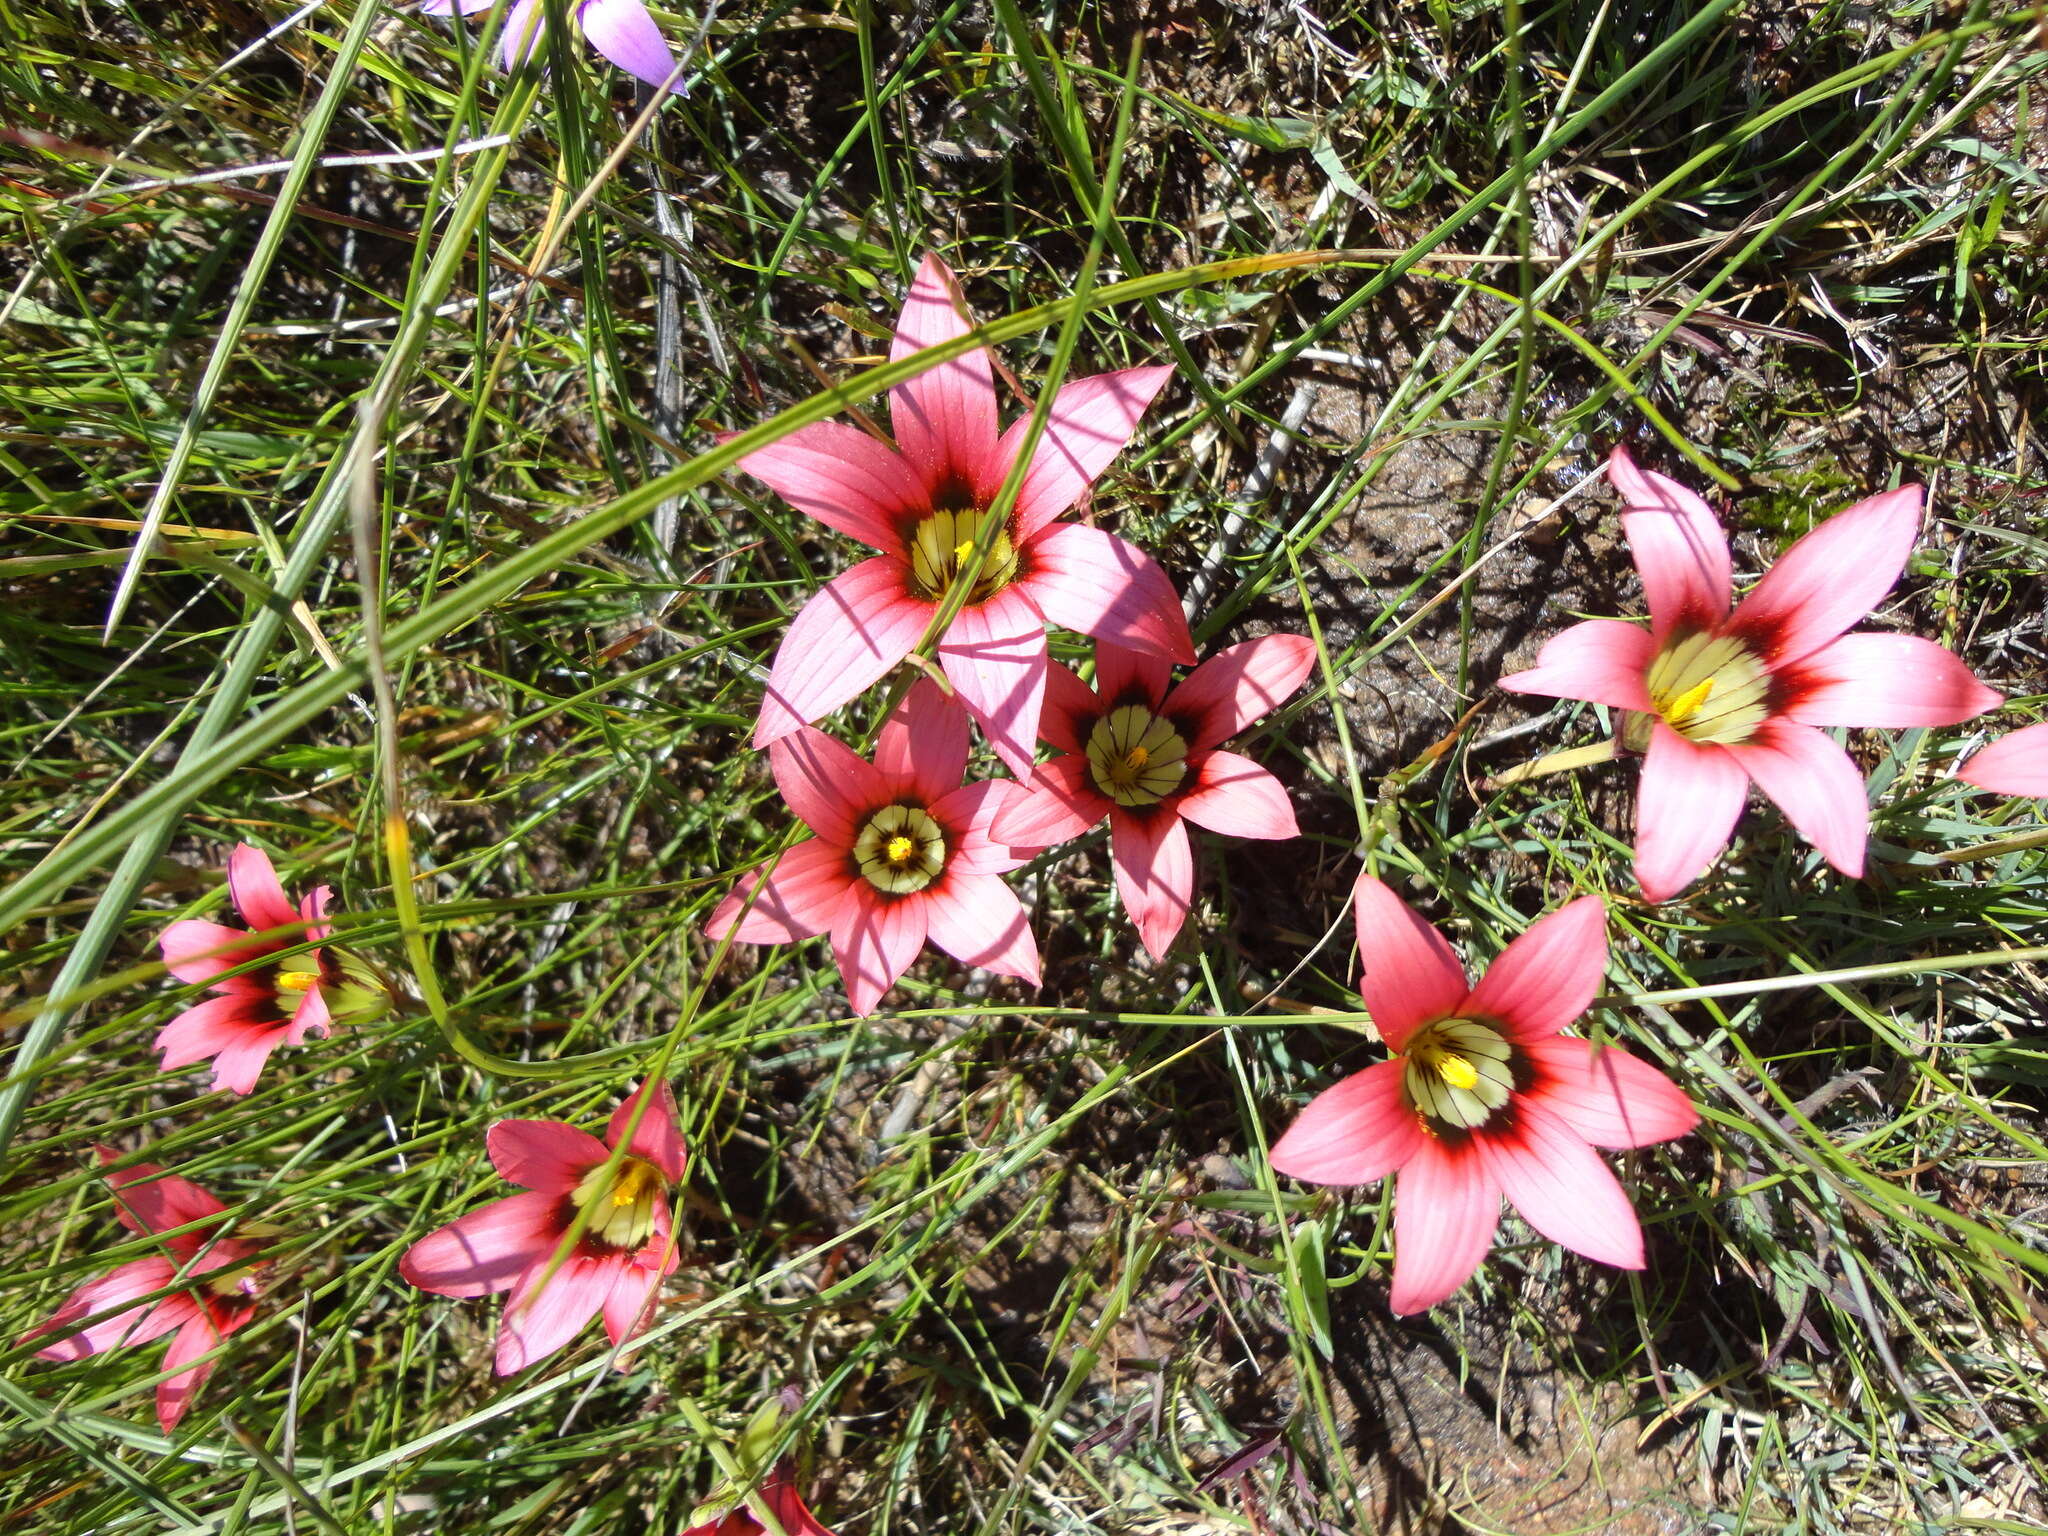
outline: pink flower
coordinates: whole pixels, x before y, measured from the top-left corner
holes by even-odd
[[[642,0],[569,0],[567,7],[589,44],[612,64],[654,87],[670,82],[676,62],[661,31]],[[506,14],[501,39],[503,66],[510,72],[539,46],[544,27],[542,0],[513,0]],[[442,16],[457,11],[466,16],[488,8],[494,0],[425,0],[420,13]],[[670,89],[682,91],[681,81],[674,81]]]
[[[1433,1306],[1458,1290],[1493,1243],[1503,1193],[1539,1233],[1585,1256],[1630,1270],[1644,1267],[1641,1231],[1626,1194],[1592,1147],[1634,1148],[1686,1134],[1698,1118],[1687,1096],[1654,1069],[1627,1052],[1559,1033],[1584,1012],[1597,991],[1607,955],[1604,906],[1597,897],[1582,897],[1531,925],[1473,988],[1444,939],[1377,879],[1361,876],[1354,897],[1364,1003],[1394,1058],[1354,1074],[1314,1098],[1271,1151],[1274,1169],[1309,1182],[1355,1186],[1396,1172],[1395,1265],[1390,1306],[1403,1315]]]
[[[869,1013],[929,940],[965,963],[1038,984],[1038,952],[1020,902],[998,876],[1020,867],[1026,859],[993,837],[989,826],[1018,786],[1002,780],[960,785],[969,750],[966,714],[929,679],[918,680],[881,728],[872,765],[814,728],[803,727],[771,746],[772,772],[791,809],[816,834],[785,851],[764,882],[758,872],[748,875],[711,915],[707,933],[753,943],[785,943],[827,932],[854,1011]]]
[[[2048,722],[2016,730],[1974,754],[1958,771],[1958,778],[1979,788],[2005,795],[2048,799]]]
[[[528,1191],[486,1204],[413,1244],[398,1264],[402,1277],[423,1291],[470,1298],[510,1290],[496,1342],[496,1374],[509,1375],[560,1349],[601,1310],[607,1335],[615,1346],[640,1331],[662,1279],[676,1267],[667,1194],[683,1177],[687,1157],[673,1097],[665,1082],[643,1084],[613,1113],[604,1141],[560,1121],[504,1119],[489,1128],[486,1148],[499,1174]],[[587,1210],[587,1222],[564,1261],[550,1273],[556,1254],[577,1216]],[[616,1167],[604,1167],[625,1136],[643,1097],[648,1101]]]
[[[1661,475],[1641,471],[1617,448],[1608,473],[1627,504],[1621,520],[1645,588],[1652,623],[1647,630],[1614,619],[1582,622],[1550,639],[1533,669],[1500,680],[1504,690],[1599,702],[1644,716],[1649,731],[1639,799],[1635,871],[1647,897],[1667,900],[1703,871],[1728,841],[1752,780],[1836,869],[1853,878],[1862,876],[1869,818],[1866,786],[1852,759],[1819,728],[1831,726],[1894,728],[1952,725],[1987,711],[2000,702],[1950,651],[1908,634],[1844,633],[1896,584],[1917,534],[1922,491],[1913,485],[1860,501],[1798,540],[1731,612],[1730,548],[1702,499]]]
[[[797,1491],[789,1465],[786,1461],[773,1469],[763,1481],[759,1490],[786,1536],[834,1536],[808,1509]],[[738,1503],[718,1517],[690,1527],[681,1536],[766,1536],[766,1526],[742,1503]]]
[[[1061,753],[1035,769],[1028,793],[1014,798],[993,824],[996,839],[1016,847],[1046,848],[1080,835],[1107,816],[1112,827],[1112,861],[1119,891],[1149,953],[1164,956],[1192,904],[1194,871],[1187,821],[1233,836],[1279,839],[1297,836],[1297,825],[1283,786],[1268,771],[1218,745],[1276,708],[1301,686],[1315,662],[1314,642],[1303,636],[1272,635],[1226,648],[1171,688],[1169,662],[1103,641],[1096,644],[1096,686],[1091,688],[1063,666],[1053,665],[1039,731]]]
[[[162,1235],[160,1254],[127,1262],[80,1286],[51,1318],[25,1334],[20,1342],[87,1325],[37,1352],[38,1358],[69,1362],[119,1347],[143,1345],[174,1332],[163,1366],[175,1372],[155,1389],[158,1423],[167,1431],[174,1429],[215,1362],[201,1359],[252,1318],[257,1308],[257,1277],[267,1266],[256,1243],[220,1236],[225,1206],[204,1188],[146,1163],[105,1173],[114,1190],[118,1219],[129,1231]],[[120,1157],[113,1148],[102,1145],[95,1149],[103,1166]],[[142,1299],[167,1290],[173,1293],[151,1301]],[[196,1230],[175,1230],[206,1222]]]
[[[895,450],[846,423],[818,422],[738,461],[803,513],[882,552],[837,576],[796,614],[777,653],[754,740],[765,747],[857,696],[909,654],[922,638],[1019,450],[1028,423],[1021,419],[1000,435],[990,356],[979,348],[891,390]],[[1061,387],[1004,531],[997,538],[968,601],[941,638],[937,660],[1003,760],[1021,777],[1030,771],[1047,668],[1046,621],[1169,659],[1193,662],[1192,642],[1171,583],[1151,557],[1106,531],[1057,520],[1083,497],[1125,444],[1172,369],[1148,366],[1083,378]],[[908,294],[891,349],[892,361],[968,331],[952,300],[954,276],[936,256],[927,255]]]
[[[214,1088],[249,1094],[269,1057],[280,1044],[298,1045],[309,1033],[328,1034],[331,1022],[330,1000],[345,983],[340,967],[317,946],[276,965],[260,965],[236,975],[224,974],[307,941],[323,941],[331,931],[323,920],[331,889],[319,885],[295,908],[283,891],[270,858],[254,845],[240,844],[229,858],[228,879],[233,905],[250,932],[205,920],[181,920],[170,925],[159,939],[166,967],[181,983],[207,984],[214,995],[180,1014],[160,1031],[155,1042],[165,1072],[211,1058]]]

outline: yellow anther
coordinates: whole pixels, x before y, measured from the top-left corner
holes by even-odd
[[[885,857],[893,864],[903,864],[911,858],[915,848],[913,840],[907,836],[899,835],[889,839],[885,846]]]
[[[1134,772],[1145,768],[1150,760],[1150,753],[1142,746],[1134,746],[1124,756],[1124,764]]]
[[[1469,1090],[1478,1082],[1478,1075],[1471,1063],[1462,1055],[1446,1052],[1435,1063],[1437,1072],[1447,1084],[1455,1088]]]
[[[318,971],[286,970],[278,973],[276,980],[280,990],[301,993],[309,991],[317,987],[321,979]]]
[[[1697,713],[1714,691],[1715,677],[1709,676],[1672,700],[1663,711],[1666,722],[1676,725],[1689,719]]]
[[[956,561],[964,563],[972,552],[974,545],[972,538],[963,541],[956,545],[954,550]]]

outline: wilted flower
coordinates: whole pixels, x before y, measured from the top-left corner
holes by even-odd
[[[1559,1033],[1583,1013],[1597,992],[1607,955],[1604,906],[1597,897],[1583,897],[1537,921],[1506,949],[1473,987],[1444,939],[1379,880],[1362,875],[1354,894],[1363,1001],[1393,1058],[1353,1074],[1313,1099],[1270,1152],[1274,1169],[1307,1182],[1356,1186],[1396,1173],[1395,1264],[1390,1306],[1403,1315],[1433,1306],[1458,1290],[1493,1244],[1503,1193],[1539,1233],[1581,1254],[1621,1268],[1638,1269],[1645,1263],[1640,1228],[1627,1195],[1593,1148],[1633,1148],[1686,1134],[1698,1117],[1682,1090],[1630,1053]]]
[[[28,1332],[20,1342],[78,1329],[37,1351],[38,1358],[68,1362],[124,1346],[139,1346],[174,1333],[163,1363],[173,1373],[156,1388],[157,1419],[167,1433],[176,1426],[215,1362],[201,1359],[254,1316],[258,1303],[258,1277],[267,1266],[256,1243],[223,1235],[225,1206],[203,1187],[146,1163],[104,1174],[114,1191],[118,1220],[132,1232],[160,1235],[161,1253],[129,1261],[80,1286],[50,1319]],[[103,1144],[95,1149],[103,1166],[121,1154]]]
[[[803,727],[770,747],[773,772],[787,804],[816,835],[784,851],[764,883],[758,872],[747,876],[711,915],[707,933],[754,943],[785,943],[827,932],[855,1012],[869,1013],[929,940],[965,963],[1038,983],[1038,951],[1020,903],[998,876],[1020,867],[1026,858],[993,838],[989,826],[1017,786],[1007,781],[960,782],[969,751],[967,715],[929,679],[919,679],[880,729],[872,764],[813,728]]]
[[[1912,635],[1846,632],[1897,583],[1917,534],[1921,489],[1912,485],[1858,502],[1797,540],[1731,611],[1731,563],[1727,539],[1702,499],[1665,477],[1640,470],[1617,448],[1608,474],[1624,498],[1623,526],[1643,582],[1652,622],[1647,629],[1613,619],[1581,622],[1546,643],[1534,668],[1500,680],[1505,690],[1594,701],[1638,714],[1648,730],[1639,798],[1635,872],[1647,897],[1666,900],[1702,872],[1728,841],[1752,780],[1836,869],[1853,878],[1862,875],[1870,812],[1863,777],[1845,751],[1820,729],[1829,726],[1896,728],[1957,724],[1997,706],[2000,699],[1944,647]]]
[[[1017,847],[1047,848],[1079,835],[1107,816],[1112,827],[1112,862],[1119,891],[1148,952],[1163,957],[1192,905],[1194,871],[1187,821],[1227,835],[1271,839],[1295,837],[1297,825],[1283,786],[1267,770],[1219,745],[1276,708],[1301,686],[1315,662],[1314,643],[1301,635],[1270,635],[1227,648],[1204,662],[1173,688],[1169,661],[1098,641],[1093,689],[1062,665],[1052,665],[1039,733],[1061,753],[1035,769],[1028,794],[1015,797],[993,825],[997,839]]]
[[[677,1266],[667,1196],[684,1176],[686,1153],[673,1096],[665,1083],[642,1084],[612,1115],[604,1141],[561,1121],[499,1120],[487,1132],[487,1151],[499,1174],[528,1191],[483,1206],[414,1243],[399,1262],[400,1275],[423,1291],[470,1298],[510,1290],[497,1338],[495,1372],[506,1376],[550,1354],[575,1337],[600,1310],[608,1338],[617,1346],[641,1329],[661,1280]],[[583,1229],[558,1268],[554,1257],[578,1219]],[[626,1155],[613,1160],[623,1141]]]
[[[776,655],[754,741],[766,747],[855,697],[913,651],[975,545],[981,522],[1021,448],[1028,421],[1020,419],[1001,435],[989,353],[977,348],[891,390],[895,449],[842,422],[815,422],[739,460],[739,467],[764,481],[800,511],[882,552],[834,578],[796,614]],[[1070,381],[1058,393],[1007,523],[994,540],[967,601],[940,639],[937,661],[1006,764],[1021,776],[1030,771],[1047,668],[1047,621],[1172,660],[1193,662],[1192,642],[1171,583],[1152,558],[1111,533],[1058,519],[1084,495],[1125,444],[1172,369],[1147,366]],[[953,304],[953,275],[936,256],[926,255],[906,300],[891,349],[892,361],[968,331]]]

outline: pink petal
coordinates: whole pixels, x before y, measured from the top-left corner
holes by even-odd
[[[213,1058],[212,1088],[242,1096],[252,1092],[270,1056],[285,1040],[286,1030],[281,1026],[263,1030],[249,1030],[226,1044]]]
[[[197,1310],[190,1296],[168,1296],[151,1305],[141,1300],[171,1286],[178,1267],[165,1257],[152,1256],[126,1263],[79,1286],[51,1317],[21,1336],[20,1344],[88,1322],[83,1330],[37,1350],[37,1358],[55,1361],[73,1361],[118,1347],[143,1344],[179,1326]]]
[[[687,1161],[687,1150],[679,1120],[678,1106],[667,1082],[649,1080],[641,1084],[613,1113],[608,1126],[606,1141],[615,1148],[633,1119],[637,1102],[652,1095],[646,1109],[642,1111],[627,1148],[628,1152],[654,1165],[672,1186],[684,1178]]]
[[[762,880],[758,870],[745,875],[714,911],[704,928],[714,941],[725,938],[729,930],[739,943],[788,944],[829,930],[858,876],[850,870],[848,849],[811,837],[783,852],[760,895],[747,908],[746,898]]]
[[[1092,376],[1064,384],[1055,398],[1016,502],[1017,526],[1022,539],[1028,540],[1036,531],[1072,507],[1125,447],[1143,414],[1174,372],[1168,367],[1140,367]],[[1005,472],[1021,446],[1030,418],[1021,418],[1003,435],[994,460]]]
[[[890,390],[891,425],[905,460],[933,499],[983,502],[992,497],[1003,475],[993,464],[998,435],[997,406],[989,352],[977,347]],[[890,361],[897,361],[927,347],[962,336],[973,328],[954,306],[956,282],[950,269],[936,255],[927,253],[905,298],[890,351]]]
[[[1490,1248],[1498,1225],[1500,1192],[1492,1172],[1470,1141],[1454,1149],[1425,1136],[1397,1174],[1395,1205],[1395,1263],[1389,1306],[1394,1313],[1404,1316],[1439,1304],[1466,1283]]]
[[[1768,719],[1749,743],[1729,746],[1726,750],[1833,867],[1853,879],[1862,877],[1869,829],[1868,791],[1863,776],[1844,750],[1816,727]]]
[[[917,473],[899,454],[864,431],[839,421],[813,423],[737,460],[737,467],[767,484],[790,505],[828,527],[885,552],[900,553],[904,546],[904,525],[928,509],[928,495]]]
[[[945,831],[948,848],[945,869],[948,874],[1006,874],[1027,862],[1035,850],[1014,847],[994,837],[992,828],[1024,792],[1016,783],[1000,780],[985,780],[961,786],[927,808]]]
[[[1380,880],[1362,873],[1354,888],[1353,899],[1358,949],[1363,969],[1359,992],[1384,1043],[1397,1052],[1418,1025],[1457,1014],[1465,1002],[1470,988],[1457,958],[1439,933]]]
[[[1731,620],[1730,631],[1751,641],[1772,666],[1783,666],[1807,656],[1834,640],[1871,611],[1898,581],[1917,536],[1922,498],[1921,487],[1911,485],[1858,502],[1801,537],[1745,596]]]
[[[309,1035],[328,1036],[331,1031],[331,1011],[320,987],[317,985],[308,989],[302,994],[284,1031],[284,1044],[300,1045]]]
[[[846,851],[855,843],[861,820],[894,798],[898,786],[880,770],[835,739],[809,727],[802,727],[771,744],[770,761],[777,785],[790,809],[827,844]]]
[[[1164,957],[1184,923],[1192,903],[1194,876],[1192,852],[1184,823],[1176,815],[1156,809],[1151,815],[1139,815],[1119,806],[1111,808],[1112,863],[1118,891],[1146,949],[1155,959]]]
[[[204,920],[191,919],[174,922],[167,927],[159,940],[166,969],[178,980],[191,985],[214,983],[223,991],[262,992],[262,985],[255,977],[247,975],[216,983],[221,973],[281,948],[278,942],[254,938],[244,930]]]
[[[874,766],[896,786],[908,787],[924,803],[935,801],[959,786],[969,755],[968,716],[958,700],[949,696],[929,677],[918,678],[884,723],[875,742]]]
[[[514,1285],[506,1303],[497,1338],[495,1368],[497,1375],[508,1376],[550,1355],[575,1338],[605,1304],[628,1260],[624,1253],[593,1256],[573,1252],[550,1276],[546,1259],[533,1265]]]
[[[1106,709],[1097,692],[1064,665],[1055,662],[1048,665],[1045,695],[1040,716],[1039,733],[1041,740],[1062,752],[1078,754],[1084,750],[1086,736]]]
[[[766,746],[834,710],[866,689],[915,648],[935,608],[908,595],[905,565],[892,557],[876,556],[847,569],[810,598],[793,619],[776,654],[755,735],[755,746]]]
[[[156,1388],[156,1411],[160,1425],[167,1433],[174,1429],[188,1408],[193,1396],[211,1373],[216,1361],[193,1363],[223,1343],[222,1336],[206,1309],[200,1307],[175,1335],[164,1357],[163,1368],[175,1372]]]
[[[227,1208],[207,1190],[190,1180],[164,1173],[157,1165],[142,1163],[124,1169],[106,1168],[103,1175],[114,1191],[118,1220],[131,1231],[157,1233],[169,1231],[222,1214]],[[103,1146],[97,1152],[103,1166],[119,1155]]]
[[[1934,642],[1914,636],[1865,632],[1844,635],[1780,674],[1789,696],[1782,717],[1807,725],[1900,728],[1954,725],[1995,709],[2002,702],[1999,694],[1981,684],[1957,656]]]
[[[997,877],[990,875],[956,875],[930,887],[927,907],[929,940],[967,965],[1022,979],[1035,987],[1040,982],[1039,953],[1026,916],[1017,896]]]
[[[313,888],[299,905],[299,918],[306,926],[305,939],[316,944],[327,939],[331,933],[331,926],[325,923],[326,911],[332,896],[332,888],[322,884]],[[308,951],[306,969],[317,969],[319,950]]]
[[[1746,797],[1748,778],[1741,765],[1723,746],[1694,744],[1657,719],[1643,766],[1638,798],[1634,871],[1647,900],[1664,901],[1675,895],[1700,874],[1728,842]]]
[[[1993,793],[2037,798],[2048,797],[2048,721],[2015,731],[1971,756],[1956,774],[1960,780]]]
[[[1003,762],[1021,777],[1029,773],[1033,764],[1048,663],[1043,619],[1015,586],[997,592],[984,603],[961,609],[937,650],[943,671]]]
[[[515,71],[540,42],[545,26],[544,10],[540,0],[513,0],[505,16],[501,41],[503,67],[509,73]]]
[[[568,1227],[564,1199],[555,1191],[530,1191],[485,1204],[415,1242],[399,1260],[398,1272],[409,1283],[425,1292],[457,1297],[478,1297],[509,1289],[524,1271],[550,1257]]]
[[[1407,1163],[1424,1138],[1420,1118],[1402,1093],[1403,1062],[1394,1058],[1353,1074],[1313,1098],[1271,1150],[1269,1160],[1275,1171],[1306,1182],[1348,1186],[1373,1182]]]
[[[1173,584],[1150,556],[1117,536],[1079,524],[1062,524],[1046,529],[1024,549],[1024,571],[1016,586],[1027,592],[1047,620],[1078,632],[1185,663],[1194,661],[1192,640]]]
[[[1500,678],[1498,686],[1506,691],[1589,701],[1647,714],[1655,711],[1646,686],[1646,675],[1656,650],[1651,632],[1641,626],[1613,620],[1588,620],[1574,625],[1550,638],[1544,645],[1533,668]]]
[[[684,89],[679,78],[672,80],[677,63],[661,30],[649,14],[643,0],[583,0],[578,21],[588,43],[612,64],[655,88],[667,84],[674,92]]]
[[[260,931],[298,925],[300,914],[285,895],[269,857],[253,844],[238,844],[230,857],[227,873],[231,897],[239,914],[252,930]]]
[[[1277,709],[1302,686],[1317,662],[1314,642],[1303,636],[1275,634],[1227,647],[1196,667],[1173,692],[1165,705],[1170,714],[1194,723],[1190,749],[1197,752],[1222,742]]]
[[[1209,753],[1196,768],[1195,786],[1172,804],[1179,815],[1214,832],[1232,836],[1284,840],[1298,836],[1298,827],[1285,789],[1271,773],[1239,754],[1220,750]]]
[[[834,1536],[808,1509],[790,1480],[786,1469],[779,1468],[763,1486],[762,1491],[787,1536]]]
[[[1537,1071],[1537,1083],[1528,1093],[1568,1126],[1573,1134],[1597,1147],[1638,1148],[1689,1133],[1698,1122],[1698,1112],[1686,1094],[1653,1066],[1622,1049],[1572,1037],[1556,1036],[1521,1043]]]
[[[647,1324],[654,1309],[654,1301],[665,1272],[658,1266],[630,1262],[620,1266],[612,1287],[603,1304],[603,1318],[607,1336],[613,1345],[618,1345],[638,1334]]]
[[[157,1035],[153,1048],[162,1054],[160,1070],[169,1072],[201,1060],[209,1060],[250,1038],[263,1038],[278,1031],[273,999],[238,992],[204,999],[168,1022]]]
[[[1522,1096],[1516,1100],[1513,1132],[1500,1135],[1481,1135],[1474,1138],[1507,1199],[1541,1235],[1600,1262],[1627,1269],[1642,1269],[1644,1258],[1640,1226],[1625,1192],[1598,1154],[1543,1104]]]
[[[1165,698],[1171,678],[1172,662],[1156,652],[1129,648],[1110,640],[1098,640],[1095,645],[1095,683],[1089,708],[1098,715],[1107,709],[1127,704],[1141,703],[1156,711]]]
[[[1053,847],[1084,834],[1109,815],[1112,802],[1095,788],[1085,758],[1063,755],[1038,766],[1025,792],[1012,796],[991,827],[996,842],[1016,849],[1041,849]]]
[[[1551,1036],[1581,1016],[1599,991],[1608,953],[1605,904],[1596,896],[1585,896],[1539,919],[1508,945],[1475,986],[1466,1007],[1474,1014],[1497,1019],[1508,1025],[1511,1037],[1519,1042]]]
[[[1661,644],[1677,629],[1713,629],[1728,614],[1732,587],[1728,540],[1714,514],[1696,494],[1661,474],[1640,470],[1619,446],[1609,461],[1608,476],[1625,501],[1622,524],[1643,584],[1651,619],[1651,648]],[[1644,709],[1648,705],[1620,704],[1623,708]],[[1574,693],[1559,696],[1589,698],[1597,696]]]
[[[888,898],[871,889],[856,892],[856,899],[848,903],[832,932],[831,942],[854,1013],[871,1014],[883,996],[917,956],[927,937],[927,902],[916,897]]]
[[[609,1148],[595,1136],[562,1122],[532,1119],[508,1119],[495,1122],[487,1132],[486,1143],[491,1162],[501,1177],[524,1188],[559,1195],[570,1193],[587,1172],[607,1161]]]

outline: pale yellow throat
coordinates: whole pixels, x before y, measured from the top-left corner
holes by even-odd
[[[1509,1103],[1515,1088],[1513,1047],[1496,1026],[1480,1019],[1449,1018],[1420,1027],[1404,1046],[1403,1092],[1432,1134],[1473,1130],[1484,1126]]]
[[[947,853],[944,830],[929,813],[917,805],[897,804],[884,807],[870,816],[857,835],[853,851],[860,873],[876,889],[890,895],[907,895],[927,888],[943,871]]]
[[[1751,739],[1769,714],[1772,675],[1761,659],[1740,639],[1701,632],[1674,638],[1653,659],[1645,680],[1656,714],[1672,729],[1691,741],[1703,744],[1739,745]]]
[[[1096,722],[1084,746],[1093,785],[1117,805],[1134,808],[1155,804],[1179,788],[1186,774],[1187,744],[1171,723],[1142,705],[1124,705],[1113,710]]]
[[[919,520],[908,541],[912,588],[917,596],[934,602],[944,595],[973,552],[983,513],[976,509],[936,512]],[[1007,528],[996,533],[967,601],[979,603],[1006,587],[1017,576],[1018,555]]]
[[[586,1234],[598,1241],[618,1249],[637,1250],[646,1243],[653,1229],[655,1203],[666,1188],[666,1179],[655,1165],[636,1157],[626,1157],[609,1176],[602,1164],[585,1175],[571,1195],[576,1207],[590,1211]]]

